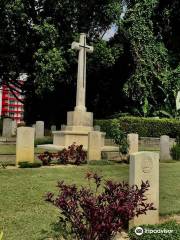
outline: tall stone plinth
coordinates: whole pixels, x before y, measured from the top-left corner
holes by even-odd
[[[159,155],[158,153],[148,152],[137,152],[139,153],[134,153],[130,155],[130,163],[129,180],[129,184],[132,185],[136,185],[140,188],[142,181],[144,182],[148,181],[150,185],[149,189],[145,194],[147,198],[147,202],[149,203],[153,203],[156,210],[151,210],[147,211],[146,215],[144,214],[140,215],[132,220],[130,222],[130,227],[136,226],[144,224],[155,224],[159,222]]]
[[[67,125],[70,126],[79,126],[92,127],[93,125],[93,114],[92,112],[78,111],[69,111],[71,112],[67,112]]]
[[[81,111],[72,111],[67,113],[67,125],[63,126],[63,130],[62,128],[61,131],[53,131],[53,137],[54,135],[53,141],[53,145],[56,145],[63,146],[67,147],[74,143],[74,142],[79,145],[82,144],[85,149],[89,148],[88,147],[88,133],[94,131],[93,126],[93,113],[89,112]],[[104,146],[105,133],[101,132],[101,145]]]
[[[20,161],[21,162],[29,162],[33,163],[34,161],[34,130],[35,132],[34,128],[28,127],[19,127],[17,130],[16,150],[16,165],[18,165]]]

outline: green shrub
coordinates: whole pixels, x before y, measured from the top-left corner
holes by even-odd
[[[145,225],[139,226],[143,228],[144,232],[142,235],[138,236],[135,232],[135,227],[130,230],[129,233],[130,240],[179,240],[180,238],[180,225],[173,221],[172,221],[161,224],[153,225]],[[167,233],[145,233],[146,229],[149,230],[174,230],[171,232]]]
[[[117,144],[119,147],[119,152],[123,154],[127,154],[128,153],[128,149],[129,145],[127,139],[127,138],[122,129],[119,128],[118,124],[115,123],[117,122],[113,122],[110,127],[110,133],[109,133],[111,138],[113,139],[115,144]]]
[[[35,146],[36,148],[37,145],[48,144],[52,144],[53,142],[53,138],[51,137],[45,137],[43,138],[35,139],[34,147]]]
[[[173,160],[180,160],[180,144],[175,144],[171,149],[171,155]]]
[[[37,162],[33,163],[25,162],[20,162],[19,164],[19,168],[37,168],[42,166],[42,164]]]
[[[89,165],[93,165],[97,166],[95,165],[100,166],[107,165],[111,165],[116,164],[114,162],[107,160],[96,160],[98,161],[94,160],[91,160],[89,161],[88,162]]]
[[[95,120],[95,125],[100,125],[102,131],[106,132],[106,136],[109,137],[111,136],[111,125],[114,124],[116,125],[122,130],[126,133],[138,133],[140,137],[159,137],[162,135],[167,135],[171,137],[176,138],[177,135],[180,135],[180,122],[179,120],[171,119],[156,119],[150,118],[130,117],[121,117],[116,119],[100,120]]]

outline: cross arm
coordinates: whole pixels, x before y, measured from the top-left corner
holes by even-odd
[[[88,53],[92,53],[94,51],[94,47],[90,46],[87,46],[86,50]]]
[[[72,42],[71,49],[80,50],[81,48],[80,49],[80,44],[76,42]]]

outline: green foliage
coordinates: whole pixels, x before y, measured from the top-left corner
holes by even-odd
[[[180,122],[179,120],[169,119],[160,119],[148,118],[128,117],[122,117],[117,119],[101,120],[96,120],[95,123],[96,124],[101,126],[102,131],[106,131],[107,137],[111,137],[111,125],[114,124],[121,130],[126,133],[138,133],[140,137],[159,137],[162,135],[168,135],[171,137],[176,138],[177,135],[180,134]]]
[[[43,138],[35,139],[34,147],[35,146],[36,148],[37,145],[48,144],[52,144],[53,142],[53,141],[52,137],[45,137]]]
[[[89,166],[90,165],[94,165],[92,166],[96,165],[98,166],[101,165],[99,166],[103,165],[101,166],[108,165],[113,165],[114,163],[114,162],[106,160],[102,160],[94,161],[96,160],[92,160],[88,161]]]
[[[42,164],[38,162],[31,163],[29,162],[23,161],[25,162],[20,162],[19,164],[19,168],[38,168],[42,166]]]
[[[8,164],[4,162],[0,162],[0,169],[6,169]]]
[[[135,227],[130,230],[129,232],[129,236],[131,240],[179,240],[180,238],[180,225],[178,224],[174,221],[170,221],[165,223],[153,225],[142,225],[140,226],[144,229],[155,230],[173,230],[173,232],[169,233],[145,233],[140,236],[137,236],[135,233]]]
[[[180,134],[177,134],[176,138],[176,142],[171,149],[171,155],[173,160],[180,160]]]
[[[127,138],[122,129],[120,129],[118,125],[118,121],[114,121],[110,126],[110,136],[119,147],[119,152],[123,154],[127,154],[128,150],[128,143]]]
[[[122,53],[123,51],[118,45],[112,46],[109,45],[108,42],[107,42],[103,40],[99,40],[94,46],[94,51],[93,55],[91,59],[92,62],[90,66],[93,67],[93,71],[94,69],[94,65],[96,65],[96,69],[101,69],[105,67],[112,67],[116,62],[119,57]]]
[[[131,46],[131,50],[135,66],[135,70],[129,79],[126,83],[124,87],[124,91],[128,98],[135,102],[138,106],[138,109],[142,112],[143,116],[149,115],[148,109],[152,108],[155,110],[163,110],[161,102],[167,97],[165,96],[161,97],[159,96],[160,92],[159,86],[167,91],[171,96],[171,108],[175,110],[175,104],[174,100],[177,89],[177,82],[179,78],[175,77],[174,85],[172,87],[172,80],[173,70],[170,65],[168,52],[166,46],[165,48],[164,42],[155,35],[153,18],[159,3],[159,0],[149,0],[151,1],[143,0],[138,0],[130,2],[128,6],[128,10],[122,25],[127,32],[128,36]],[[165,103],[163,107],[167,104]]]
[[[57,79],[61,77],[65,70],[65,61],[63,57],[62,56],[61,49],[58,49],[54,47],[53,49],[45,50],[42,48],[38,49],[38,50],[35,54],[35,60],[36,58],[35,67],[36,74],[35,81],[36,85],[37,93],[42,93],[43,90],[47,90],[52,91],[54,90],[55,83]]]

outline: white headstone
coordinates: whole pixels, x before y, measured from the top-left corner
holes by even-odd
[[[56,125],[52,125],[51,128],[51,132],[56,131]]]
[[[86,42],[86,35],[85,33],[81,33],[79,43],[77,42],[73,42],[72,45],[72,49],[80,50],[79,51],[78,66],[77,83],[76,102],[75,112],[76,111],[86,111],[85,102],[86,83],[86,53],[92,53],[93,51],[93,47],[87,45]]]
[[[17,128],[17,123],[14,119],[14,121],[12,121],[12,136],[16,136]]]
[[[43,138],[44,136],[44,122],[42,121],[36,121],[35,132],[35,137],[38,138]]]
[[[129,154],[138,152],[138,143],[139,145],[138,140],[139,138],[138,134],[130,133],[132,134],[128,134],[127,136],[129,147]]]
[[[18,128],[17,129],[16,149],[16,164],[17,166],[19,162],[34,162],[34,128],[28,127],[20,127]]]
[[[130,164],[129,179],[129,183],[132,187],[132,185],[136,185],[140,188],[142,181],[144,182],[148,181],[150,185],[150,187],[146,194],[145,194],[147,198],[147,203],[153,203],[156,210],[149,210],[147,213],[134,218],[130,223],[131,227],[135,225],[150,224],[155,224],[159,222],[159,155],[158,153],[148,152],[137,152],[139,153],[134,153],[130,155]]]
[[[163,161],[169,160],[171,159],[170,150],[170,140],[169,136],[165,135],[164,135],[160,137],[160,160],[165,160]]]
[[[12,119],[8,118],[4,118],[3,121],[3,127],[2,136],[7,137],[11,137],[12,135]]]
[[[94,131],[101,131],[101,127],[98,125],[94,125]]]
[[[97,131],[93,131],[88,133],[88,160],[101,160],[101,151],[102,141],[101,132]]]
[[[176,98],[176,110],[180,110],[180,92],[179,90]]]

